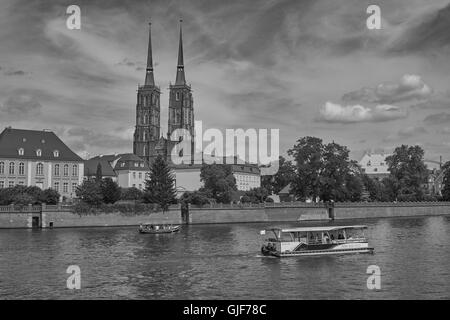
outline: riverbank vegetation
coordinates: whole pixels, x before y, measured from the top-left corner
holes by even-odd
[[[292,149],[288,150],[288,155],[293,158],[293,164],[281,157],[279,163],[280,169],[276,175],[262,178],[262,186],[273,191],[280,190],[280,182],[291,187],[290,191],[296,200],[351,202],[366,201],[434,201],[442,199],[439,194],[430,193],[426,186],[428,179],[429,172],[424,163],[424,150],[419,146],[411,146],[403,145],[395,149],[392,155],[387,157],[386,161],[390,175],[380,180],[372,178],[365,174],[357,162],[349,158],[349,148],[333,142],[326,144],[319,138],[313,137],[305,137],[298,140]]]
[[[58,203],[60,198],[60,194],[56,191],[52,189],[43,190],[38,187],[34,186],[27,186],[17,185],[10,188],[6,188],[0,189],[0,205],[27,205],[29,204],[34,205],[43,204],[54,205]]]

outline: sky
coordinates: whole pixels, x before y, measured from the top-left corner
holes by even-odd
[[[148,35],[148,23],[151,18],[155,81],[161,89],[161,118],[162,132],[167,132],[168,100],[168,86],[175,81],[178,45],[179,19],[183,18],[183,35],[186,78],[193,88],[195,119],[203,121],[203,128],[273,128],[280,129],[280,154],[285,155],[300,137],[314,136],[348,146],[352,158],[359,160],[365,151],[382,151],[388,153],[401,144],[420,145],[425,149],[425,159],[450,161],[450,0],[400,0],[255,0],[111,1],[101,0],[41,1],[1,0],[0,5],[0,128],[49,129],[57,133],[64,142],[82,157],[118,152],[132,152],[137,86],[144,82]],[[81,7],[81,30],[68,30],[66,8],[73,3]],[[367,6],[377,4],[381,10],[381,30],[367,29],[366,22],[368,17]]]

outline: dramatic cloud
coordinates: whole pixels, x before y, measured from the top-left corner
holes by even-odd
[[[441,112],[443,113],[434,114],[427,116],[424,120],[425,123],[429,124],[433,124],[437,125],[440,124],[449,123],[450,121],[450,113]]]
[[[25,71],[19,70],[12,70],[10,71],[6,71],[5,70],[4,75],[9,76],[23,76],[27,74]]]
[[[450,34],[448,31],[450,28],[450,4],[441,9],[428,11],[405,23],[402,32],[394,38],[389,46],[389,51],[396,54],[410,54],[415,52],[426,53],[450,53]]]
[[[341,123],[370,122],[377,122],[386,121],[404,118],[408,115],[405,109],[395,106],[389,105],[378,105],[373,108],[361,106],[362,105],[350,105],[344,106],[330,102],[327,102],[320,110],[320,120],[328,122]]]
[[[449,109],[450,111],[450,91],[449,91],[445,93],[436,93],[432,95],[429,99],[420,102],[411,106],[411,108],[418,109],[416,110],[427,109]]]
[[[256,127],[279,128],[282,154],[301,136],[314,135],[327,140],[335,139],[355,150],[380,147],[382,137],[399,128],[415,126],[427,116],[432,108],[445,110],[447,99],[430,92],[445,92],[450,89],[450,65],[448,61],[448,0],[378,0],[382,14],[382,30],[368,30],[366,26],[368,0],[263,0],[259,1],[179,0],[136,0],[131,2],[104,0],[81,1],[82,30],[68,30],[65,23],[67,3],[58,1],[41,1],[0,1],[0,126],[55,130],[61,126],[61,137],[77,150],[85,150],[90,153],[131,152],[136,103],[136,87],[144,81],[148,34],[148,19],[152,18],[153,57],[156,83],[161,89],[161,132],[167,133],[168,87],[175,79],[178,43],[178,18],[183,17],[186,78],[193,88],[196,120],[202,120],[205,127],[229,128],[234,127]],[[26,87],[31,111],[23,113],[18,111],[25,102],[6,101]],[[348,131],[322,121],[343,123],[376,122],[376,125],[354,126]],[[336,101],[324,106],[319,121],[314,121],[318,112],[317,107],[328,101]],[[333,100],[344,93],[364,87],[345,96],[344,102]],[[416,104],[414,111],[407,116],[407,105]],[[69,132],[68,128],[80,128],[86,132]],[[397,119],[395,130],[387,120]],[[423,136],[433,140],[431,130]],[[128,132],[125,137],[118,132]]]
[[[18,93],[7,98],[6,100],[0,108],[0,114],[4,114],[7,116],[15,116],[13,117],[22,116],[22,117],[29,116],[34,116],[40,113],[42,106],[38,100],[34,95],[22,92],[18,92]]]
[[[128,128],[122,128],[105,132],[100,132],[88,129],[80,128],[72,128],[63,134],[67,136],[68,144],[76,150],[83,153],[93,148],[97,154],[110,150],[113,152],[121,152],[121,150],[127,149],[132,141],[132,129]]]
[[[413,137],[418,135],[427,133],[427,131],[424,127],[420,127],[413,126],[409,127],[403,128],[399,130],[398,135],[399,137],[406,138]]]
[[[344,94],[342,99],[345,101],[358,101],[376,103],[395,103],[403,101],[418,100],[429,98],[432,93],[432,89],[417,75],[405,74],[398,83],[384,83],[380,84],[374,88],[368,88],[366,87],[359,90]]]

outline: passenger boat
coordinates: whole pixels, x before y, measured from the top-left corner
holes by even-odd
[[[139,227],[139,232],[145,234],[154,234],[173,233],[179,231],[181,227],[180,225],[176,225],[164,224],[160,225],[150,224],[141,224]]]
[[[274,238],[267,239],[261,249],[262,254],[278,257],[306,256],[342,254],[365,253],[373,253],[374,248],[369,247],[368,241],[364,234],[364,230],[368,227],[363,225],[356,225],[354,226],[330,226],[318,227],[288,228],[284,229],[278,228],[263,230],[259,234],[264,235],[268,232],[273,233]]]

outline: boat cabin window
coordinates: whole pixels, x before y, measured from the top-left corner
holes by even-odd
[[[294,234],[296,233],[290,232],[281,232],[281,238],[280,240],[284,242],[289,242],[294,241],[295,237]]]

